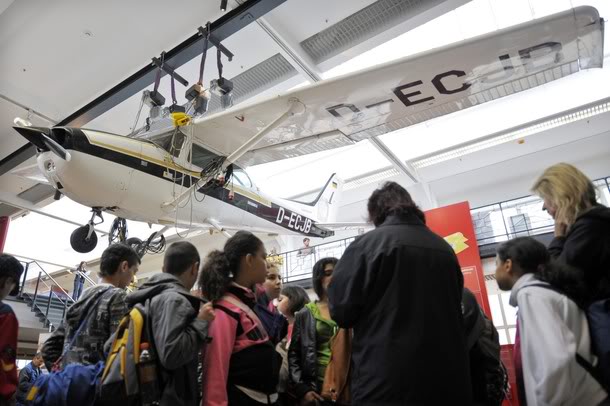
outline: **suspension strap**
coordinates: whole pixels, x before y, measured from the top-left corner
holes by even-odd
[[[203,78],[206,59],[209,44],[210,32],[210,24],[209,21],[206,25],[206,30],[204,39],[203,44],[203,49],[201,61],[200,66],[200,71],[198,84],[201,85],[203,84]]]

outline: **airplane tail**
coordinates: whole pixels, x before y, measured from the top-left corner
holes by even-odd
[[[291,201],[294,203],[298,204],[304,213],[310,214],[316,221],[325,223],[328,222],[335,222],[340,200],[342,190],[343,182],[336,174],[333,174],[326,183],[314,200],[308,203],[297,201]]]

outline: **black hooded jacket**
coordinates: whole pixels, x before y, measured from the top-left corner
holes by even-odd
[[[433,233],[415,214],[402,217],[390,216],[380,226],[360,237],[350,244],[335,268],[328,292],[331,317],[341,328],[353,328],[352,359],[352,404],[390,406],[421,405],[469,405],[471,401],[470,376],[464,335],[461,303],[463,284],[462,272],[454,251],[444,239]]]
[[[139,303],[145,304],[150,298],[150,318],[154,344],[162,370],[163,381],[161,384],[162,390],[160,406],[196,406],[199,402],[199,395],[197,380],[198,352],[207,337],[208,323],[197,318],[199,307],[204,301],[190,294],[178,278],[170,274],[162,273],[153,276],[141,286],[138,290],[127,296],[127,303],[130,308]]]
[[[548,248],[550,254],[555,260],[580,269],[584,274],[585,283],[587,287],[587,295],[591,302],[610,297],[610,208],[601,205],[597,205],[578,216],[575,222],[569,229],[566,236],[554,238]]]

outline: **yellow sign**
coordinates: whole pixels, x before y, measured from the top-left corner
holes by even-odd
[[[451,246],[456,254],[458,254],[470,247],[465,242],[469,240],[460,232],[455,233],[450,235],[444,238]]]

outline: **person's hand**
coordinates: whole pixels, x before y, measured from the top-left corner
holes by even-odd
[[[566,235],[567,233],[567,225],[564,223],[559,222],[555,222],[554,229],[554,233],[556,237],[562,237]]]
[[[304,398],[300,401],[301,406],[311,406],[318,405],[323,399],[321,396],[314,391],[310,391],[305,394]]]
[[[209,302],[200,307],[199,313],[197,317],[200,320],[211,322],[215,319],[215,312],[214,310],[211,302]]]

